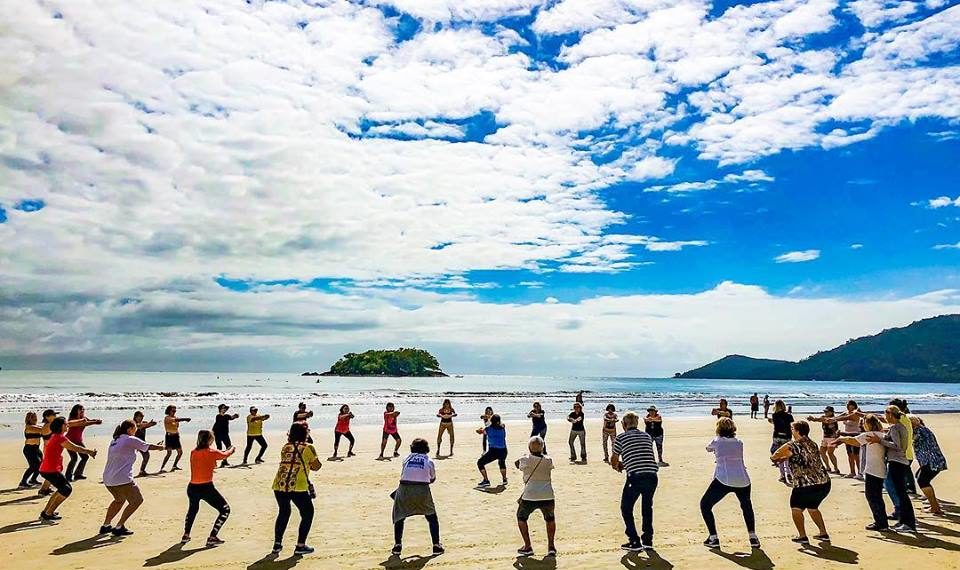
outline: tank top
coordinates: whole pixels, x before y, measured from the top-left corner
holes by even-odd
[[[384,412],[384,419],[383,432],[389,434],[393,434],[397,433],[397,417],[391,412]]]
[[[81,426],[70,427],[65,435],[67,439],[74,443],[82,443],[83,439],[83,433],[86,426],[80,425]]]
[[[337,433],[346,433],[350,431],[350,418],[349,414],[344,416],[339,416],[336,424],[335,431]]]

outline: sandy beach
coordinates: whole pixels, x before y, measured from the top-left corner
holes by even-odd
[[[915,501],[922,538],[863,531],[870,518],[860,482],[834,478],[832,491],[822,507],[833,545],[800,548],[788,540],[794,535],[788,504],[789,489],[777,482],[777,472],[769,463],[770,428],[766,421],[738,418],[739,435],[744,439],[762,550],[751,552],[736,500],[730,495],[716,509],[722,549],[712,552],[701,545],[706,533],[698,510],[699,499],[713,475],[712,456],[702,450],[714,432],[711,418],[666,419],[665,455],[670,466],[662,469],[655,501],[655,553],[626,555],[618,547],[625,540],[618,506],[623,477],[602,462],[599,421],[588,422],[588,465],[567,464],[567,423],[551,421],[547,443],[558,464],[553,480],[557,496],[558,558],[546,560],[543,521],[537,513],[531,519],[536,556],[526,559],[515,558],[520,541],[515,522],[516,501],[522,482],[517,471],[510,469],[511,483],[503,492],[475,490],[480,439],[473,431],[475,422],[458,422],[456,456],[437,461],[438,481],[433,487],[446,554],[430,558],[428,529],[422,518],[408,520],[402,561],[389,556],[392,539],[390,494],[399,475],[400,461],[376,461],[380,430],[367,427],[355,429],[358,456],[344,461],[326,461],[313,478],[319,494],[310,542],[317,552],[299,559],[291,555],[297,515],[292,519],[284,549],[279,557],[269,556],[276,507],[270,488],[283,435],[280,429],[266,434],[271,445],[265,465],[219,469],[215,484],[231,505],[232,515],[220,535],[228,543],[209,549],[202,543],[215,511],[203,505],[194,530],[194,541],[180,547],[188,471],[138,479],[146,501],[128,525],[136,534],[121,539],[96,535],[110,496],[98,480],[105,460],[108,427],[91,428],[87,443],[104,453],[87,465],[88,480],[76,483],[74,495],[59,509],[64,518],[57,524],[41,524],[37,516],[44,501],[33,492],[14,490],[24,467],[19,439],[0,441],[4,461],[0,467],[0,566],[10,568],[64,567],[97,569],[151,567],[186,569],[207,567],[262,569],[317,568],[619,568],[842,568],[960,568],[960,463],[960,440],[953,436],[960,427],[960,414],[926,415],[952,468],[933,481],[949,515],[938,518],[922,512]],[[525,449],[528,423],[507,423],[511,464]],[[400,421],[404,455],[413,437],[424,437],[435,446],[436,425],[405,425]],[[312,431],[322,458],[332,453],[332,425]],[[185,424],[184,446],[193,442],[198,424]],[[150,471],[158,469],[163,454],[154,452]],[[157,440],[163,430],[152,428],[149,439]],[[234,429],[234,441],[244,441],[242,431]]]

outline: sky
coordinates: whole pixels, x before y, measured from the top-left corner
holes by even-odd
[[[794,360],[853,338],[960,308],[960,2],[943,1],[464,0],[264,1],[0,0],[0,219],[0,366],[7,368],[251,371],[324,370],[343,352],[411,345],[431,350],[448,372],[663,377],[732,353]]]

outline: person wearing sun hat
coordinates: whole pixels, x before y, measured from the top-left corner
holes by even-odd
[[[664,434],[662,424],[662,417],[655,405],[651,405],[647,410],[647,414],[644,418],[645,428],[645,432],[650,435],[654,441],[657,452],[659,466],[668,466],[669,464],[664,461],[663,454],[663,448]]]

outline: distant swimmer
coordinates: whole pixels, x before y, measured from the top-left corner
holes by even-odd
[[[255,442],[259,444],[259,451],[254,462],[259,464],[264,462],[263,457],[268,446],[263,434],[263,422],[270,418],[269,414],[259,414],[257,407],[251,405],[246,421],[247,426],[246,437],[246,444],[243,459],[243,463],[245,466],[248,462],[249,455]]]
[[[161,465],[160,473],[165,472],[165,467],[173,451],[177,452],[171,471],[181,470],[178,464],[183,454],[182,445],[180,437],[179,426],[180,422],[190,422],[191,418],[181,418],[176,416],[177,408],[173,404],[166,407],[164,420],[163,421],[165,433],[164,446],[166,453]]]

